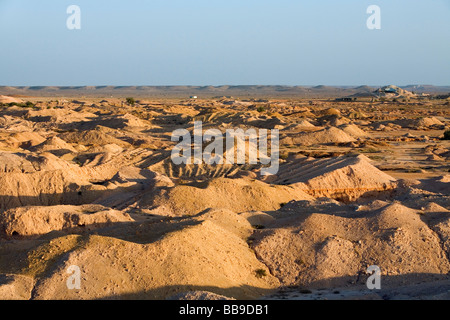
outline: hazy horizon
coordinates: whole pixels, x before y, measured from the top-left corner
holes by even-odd
[[[354,87],[364,85],[376,87],[391,84],[400,86],[417,85],[449,86],[450,68],[450,43],[447,39],[450,33],[450,0],[422,1],[365,1],[350,0],[339,2],[328,0],[307,3],[292,0],[272,1],[219,1],[193,0],[189,2],[179,0],[127,1],[62,1],[0,0],[0,36],[3,44],[0,54],[0,86],[219,86],[254,85],[313,86],[321,85]],[[381,7],[381,30],[369,30],[365,24],[370,15],[366,11],[371,4]],[[79,5],[81,12],[81,30],[68,30],[66,23],[70,15],[66,12],[69,5]]]

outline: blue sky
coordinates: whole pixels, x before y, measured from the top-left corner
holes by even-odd
[[[35,85],[254,85],[348,85],[421,84],[450,85],[450,0],[417,1],[413,0],[341,0],[318,0],[314,1],[294,0],[132,0],[125,1],[88,0],[0,0],[0,85],[22,86]],[[70,30],[66,28],[67,7],[74,4],[81,8],[81,30]],[[367,7],[374,4],[381,8],[381,30],[370,30],[366,27]]]

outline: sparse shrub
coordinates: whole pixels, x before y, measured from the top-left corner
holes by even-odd
[[[31,103],[33,102],[27,101],[25,104],[26,107],[30,108],[35,107],[35,104]]]
[[[134,106],[136,102],[134,98],[133,97],[130,97],[126,98],[126,101],[129,105]]]
[[[35,106],[36,105],[29,101],[25,102],[27,103],[22,103],[12,102],[8,104],[9,107],[18,106],[18,107],[29,108],[34,108]]]
[[[254,272],[256,273],[256,277],[258,278],[262,278],[266,276],[267,276],[267,274],[266,270],[262,269],[258,269]]]
[[[259,106],[257,109],[258,112],[261,113],[267,110],[266,109],[264,106]]]

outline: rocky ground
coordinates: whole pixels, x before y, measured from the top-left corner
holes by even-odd
[[[118,98],[96,99],[15,98],[3,96],[0,102],[0,299],[448,299],[450,287],[450,141],[442,139],[450,124],[450,109],[448,100],[423,100],[412,102],[337,102],[332,100],[270,99],[242,99],[224,98],[188,100],[176,99],[138,100],[133,106]],[[203,121],[203,130],[236,128],[279,129],[281,166],[275,176],[263,176],[259,165],[242,164],[208,165],[176,165],[171,160],[171,151],[177,142],[170,141],[173,130],[182,128],[193,131],[194,121]],[[367,268],[372,265],[380,266],[382,289],[371,291],[366,288]],[[67,287],[69,266],[79,266],[82,287],[73,290]]]

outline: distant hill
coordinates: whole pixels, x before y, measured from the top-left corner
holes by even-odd
[[[0,86],[0,95],[17,96],[54,97],[122,97],[126,96],[141,97],[170,97],[183,98],[195,95],[201,98],[211,98],[217,96],[250,97],[256,97],[260,98],[267,97],[304,98],[334,98],[369,95],[376,91],[378,87],[372,87],[364,85],[355,87],[347,86],[327,86],[323,85],[315,86],[288,86],[278,85],[274,86],[254,85],[234,85],[212,86],[112,86],[105,85],[101,86],[23,86],[19,87],[7,86]],[[409,92],[420,93],[446,93],[450,92],[450,86],[441,87],[429,85],[411,85],[400,88]]]

